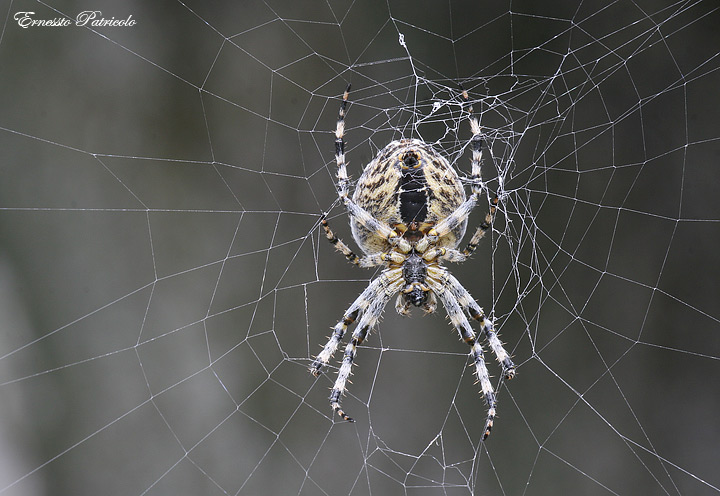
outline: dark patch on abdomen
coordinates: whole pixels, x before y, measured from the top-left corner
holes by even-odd
[[[403,169],[400,184],[402,191],[399,196],[400,206],[400,215],[404,224],[409,224],[412,222],[423,222],[427,216],[427,182],[422,167],[419,168]]]

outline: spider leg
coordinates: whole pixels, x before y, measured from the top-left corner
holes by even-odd
[[[471,212],[477,204],[478,196],[476,193],[472,193],[470,197],[466,200],[455,210],[445,218],[439,222],[435,227],[428,232],[428,236],[435,240],[446,235],[466,220]]]
[[[311,373],[317,377],[322,373],[322,369],[334,355],[347,329],[355,320],[360,310],[359,308],[352,309],[357,304],[357,300],[345,313],[342,319],[333,329],[333,333],[321,352],[313,361],[309,369]]]
[[[328,364],[330,360],[334,355],[347,329],[356,319],[360,313],[364,313],[377,293],[382,284],[382,274],[381,277],[371,282],[368,286],[356,299],[345,312],[342,319],[335,326],[333,332],[320,354],[315,358],[310,367],[310,371],[313,375],[318,376],[322,373],[323,367]]]
[[[482,184],[481,169],[483,156],[482,153],[482,130],[478,120],[475,114],[471,103],[467,108],[469,115],[469,121],[472,134],[470,145],[472,152],[471,166],[472,182],[472,194],[476,196],[480,195],[482,191]],[[466,103],[470,100],[467,91],[463,90],[462,94],[463,99]]]
[[[341,398],[345,391],[347,381],[350,375],[357,348],[365,339],[368,333],[376,324],[384,308],[388,302],[404,283],[401,269],[388,269],[382,273],[380,277],[370,285],[368,289],[373,288],[374,292],[370,297],[369,304],[362,316],[345,350],[343,360],[339,370],[338,375],[330,395],[331,408],[343,419],[350,422],[355,421],[341,409]]]
[[[344,140],[345,124],[345,116],[351,85],[349,84],[344,92],[338,115],[335,134],[335,156],[337,168],[337,173],[338,183],[337,188],[339,197],[347,208],[351,216],[355,216],[362,225],[370,230],[375,231],[386,239],[399,236],[390,227],[375,219],[371,214],[361,207],[356,204],[349,196],[349,178],[347,172],[345,157],[345,144]]]
[[[515,366],[506,350],[498,337],[492,321],[486,317],[482,309],[457,279],[446,270],[441,269],[442,274],[434,277],[441,277],[441,285],[447,288],[463,310],[467,311],[469,315],[479,322],[490,347],[503,368],[503,373],[506,379],[512,379],[515,375]]]
[[[485,362],[483,350],[457,300],[450,290],[440,280],[434,280],[428,277],[430,283],[445,307],[452,324],[458,331],[461,337],[471,348],[470,353],[473,359],[476,375],[488,407],[488,411],[483,436],[483,440],[488,437],[493,426],[497,404],[496,396],[490,380],[488,370]]]
[[[341,408],[341,397],[345,392],[347,382],[349,378],[358,346],[365,340],[369,331],[376,325],[385,306],[392,297],[403,285],[402,269],[397,268],[384,270],[380,276],[371,283],[355,301],[346,312],[343,318],[335,327],[333,334],[321,353],[315,360],[311,366],[311,372],[318,375],[323,365],[327,364],[334,353],[348,326],[360,314],[360,319],[350,341],[346,346],[343,359],[335,382],[330,395],[331,407],[340,417],[349,422],[354,421]]]
[[[352,200],[349,195],[349,179],[346,168],[344,135],[345,129],[345,114],[351,85],[348,85],[343,95],[335,131],[335,153],[338,183],[337,187],[338,195],[352,217],[367,229],[386,239],[392,244],[397,246],[401,252],[408,253],[412,249],[408,241],[404,239],[388,225],[379,221],[371,214]],[[353,253],[348,248],[347,252]]]
[[[483,156],[483,150],[482,129],[477,119],[474,115],[472,105],[467,109],[470,115],[470,125],[473,136],[470,141],[470,145],[472,153],[471,166],[471,196],[466,200],[453,212],[435,226],[434,231],[430,231],[430,235],[439,237],[444,236],[466,220],[470,213],[475,207],[482,192],[483,186],[481,171]],[[480,234],[481,226],[476,232],[471,243],[471,245],[474,240],[476,245],[480,240],[491,223],[486,220],[487,228],[483,229]],[[467,92],[463,89],[462,96],[466,103],[469,99]],[[467,257],[474,249],[474,245],[467,254],[465,249],[462,253]]]
[[[349,83],[343,95],[343,98],[338,115],[335,134],[335,154],[337,167],[338,187],[338,193],[341,199],[348,197],[349,181],[346,168],[344,146],[345,146],[344,139],[345,122],[344,119],[346,111],[348,98],[351,86]]]
[[[472,105],[469,105],[468,110],[470,117],[470,124],[472,136],[470,144],[472,152],[471,164],[472,170],[472,195],[478,198],[482,192],[483,187],[481,171],[483,160],[483,152],[482,129],[477,118],[475,117]],[[479,225],[469,243],[461,253],[467,257],[470,256],[486,233],[492,226],[494,219],[496,210],[499,200],[497,196],[492,199],[490,209],[483,222]],[[465,102],[469,102],[469,95],[464,89],[462,95]]]
[[[381,264],[388,260],[401,264],[404,259],[402,255],[395,253],[381,253],[360,257],[353,252],[343,241],[336,237],[329,225],[325,213],[321,219],[321,224],[325,232],[326,237],[331,244],[347,258],[349,262],[364,268],[373,267]]]
[[[465,257],[469,257],[474,251],[482,239],[485,235],[487,231],[491,229],[494,219],[497,205],[499,200],[496,196],[492,201],[492,204],[487,215],[486,215],[485,219],[477,228],[469,243],[467,245],[461,252]]]
[[[320,222],[325,232],[327,240],[352,263],[356,265],[360,265],[360,259],[343,241],[336,237],[330,227],[325,214],[323,214]]]
[[[463,250],[451,249],[444,249],[442,250],[435,248],[435,251],[428,251],[424,257],[427,261],[431,261],[440,258],[447,261],[460,263],[466,261],[469,256],[471,256],[487,232],[492,226],[496,209],[495,205],[499,202],[497,196],[494,200],[489,212],[486,216],[484,221],[479,225],[471,239]]]

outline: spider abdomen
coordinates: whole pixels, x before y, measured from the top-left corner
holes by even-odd
[[[403,171],[399,193],[399,207],[401,219],[403,224],[408,225],[414,222],[419,223],[425,221],[427,214],[427,187],[424,175],[421,170],[416,169],[411,171]]]
[[[401,172],[400,185],[398,192],[399,207],[401,219],[404,224],[408,225],[414,222],[419,223],[424,221],[427,216],[427,205],[428,201],[427,186],[427,182],[420,158],[420,154],[414,151],[410,151],[400,155],[400,168]]]
[[[459,177],[448,161],[429,145],[417,139],[404,139],[391,142],[368,164],[358,181],[352,200],[381,222],[393,227],[399,234],[407,232],[411,237],[424,234],[408,228],[412,225],[424,226],[422,230],[428,229],[457,209],[467,199]],[[387,251],[390,247],[387,240],[366,228],[355,219],[350,219],[353,236],[364,251],[369,254]],[[467,221],[465,220],[436,243],[438,247],[455,248],[465,232]]]

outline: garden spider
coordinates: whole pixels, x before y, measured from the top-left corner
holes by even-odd
[[[460,179],[447,160],[426,143],[416,139],[404,139],[393,141],[380,151],[364,170],[350,199],[344,149],[345,114],[350,89],[349,85],[344,93],[337,120],[335,145],[339,196],[348,211],[353,238],[366,255],[360,258],[333,233],[324,214],[321,220],[327,239],[352,263],[361,267],[385,266],[384,270],[368,286],[346,311],[321,352],[311,364],[310,371],[317,377],[335,353],[349,325],[360,319],[345,350],[343,359],[330,396],[331,407],[346,421],[354,421],[341,408],[341,397],[345,392],[357,348],[376,324],[386,304],[397,293],[396,311],[402,315],[409,315],[411,306],[421,307],[428,315],[437,309],[437,298],[443,303],[453,325],[470,348],[478,381],[488,407],[483,439],[490,434],[496,412],[496,397],[488,373],[482,348],[471,327],[466,314],[479,322],[491,349],[502,366],[505,378],[510,379],[515,375],[515,366],[498,338],[491,321],[459,281],[442,265],[442,261],[463,262],[472,253],[491,225],[498,201],[494,199],[484,222],[480,224],[467,246],[461,252],[457,248],[466,230],[468,216],[478,202],[483,186],[481,178],[482,142],[481,127],[470,106],[472,166],[471,195],[467,198]],[[465,102],[470,98],[464,89],[462,95]]]

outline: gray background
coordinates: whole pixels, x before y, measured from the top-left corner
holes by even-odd
[[[0,490],[9,495],[60,494],[717,494],[718,490],[720,331],[718,308],[719,172],[719,34],[716,2],[518,2],[113,2],[0,2],[0,256]],[[498,191],[497,168],[508,171],[505,201],[494,232],[469,262],[451,269],[496,320],[519,368],[517,378],[499,389],[499,419],[487,443],[480,442],[485,412],[461,344],[441,310],[435,316],[400,319],[391,308],[361,351],[345,407],[359,422],[334,424],[326,400],[334,372],[314,381],[305,369],[333,325],[374,274],[350,266],[327,245],[316,227],[321,212],[331,209],[336,231],[349,242],[349,229],[334,192],[333,134],[339,94],[352,81],[347,140],[350,173],[356,177],[378,147],[412,130],[412,118],[429,115],[432,102],[452,98],[459,79],[470,92],[487,128],[495,161],[484,170],[490,190]],[[469,155],[461,149],[470,132],[452,104],[413,130],[443,149],[463,172],[469,171]],[[19,28],[12,16],[19,11],[35,11],[35,18],[74,17],[84,9],[138,21],[129,28]],[[482,204],[470,225],[484,218]]]

